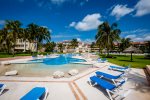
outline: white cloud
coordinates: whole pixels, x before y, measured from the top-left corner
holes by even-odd
[[[131,41],[146,41],[150,40],[150,33],[147,33],[143,35],[132,34],[134,35],[128,35],[124,38],[131,38]]]
[[[74,27],[76,23],[77,22],[72,22],[72,24],[71,22],[69,26],[71,27]]]
[[[95,41],[96,40],[90,39],[85,39],[84,42],[87,43],[91,43]]]
[[[118,20],[122,17],[132,12],[133,11],[135,10],[132,8],[128,8],[127,5],[116,5],[113,9],[111,13],[111,15],[116,17],[117,21]]]
[[[76,39],[78,40],[76,41],[81,42],[81,39],[79,38]]]
[[[135,16],[142,16],[148,14],[150,14],[150,0],[140,0],[135,6],[136,12]]]
[[[53,32],[52,29],[49,29],[49,32],[52,33]]]
[[[150,35],[148,36],[147,37],[146,35],[145,40],[150,41]]]
[[[128,35],[124,38],[135,38],[137,36],[135,35]]]
[[[98,25],[99,25],[103,22],[101,20],[100,22],[101,15],[99,13],[95,13],[93,14],[89,15],[91,14],[89,14],[82,19],[84,20],[77,22],[73,22],[68,26],[71,26],[80,31],[87,31],[95,29],[97,29]]]
[[[50,37],[55,38],[70,38],[79,37],[81,35],[64,35],[61,34],[57,35],[53,35]]]
[[[146,33],[150,30],[146,29],[137,29],[135,30],[127,31],[123,31],[122,34],[134,34],[137,33],[135,34],[142,33]]]
[[[5,20],[0,20],[0,25],[4,25],[5,24]]]

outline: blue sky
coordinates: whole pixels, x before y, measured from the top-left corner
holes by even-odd
[[[150,21],[149,23],[150,17],[150,0],[0,0],[0,28],[2,28],[5,23],[5,20],[18,20],[22,22],[23,26],[24,27],[25,27],[30,23],[34,23],[39,25],[48,27],[51,32],[51,35],[52,41],[59,42],[57,41],[70,40],[76,38],[83,41],[88,42],[94,41],[95,36],[97,31],[97,26],[102,23],[102,22],[107,21],[111,24],[115,22],[116,22],[118,23],[118,27],[121,29],[122,33],[121,32],[121,37],[128,37],[132,39],[134,41],[139,41],[150,40]]]

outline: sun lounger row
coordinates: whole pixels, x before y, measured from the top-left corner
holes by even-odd
[[[98,71],[94,73],[97,75],[95,75],[90,77],[89,82],[90,85],[93,86],[97,85],[106,90],[107,93],[110,99],[111,100],[113,100],[113,98],[111,94],[117,94],[119,92],[119,88],[124,84],[125,84],[127,80],[128,79],[124,77],[125,72],[124,74],[124,72],[120,74],[115,76],[110,74]],[[127,92],[121,95],[118,94],[118,97],[119,95],[122,99],[123,98],[131,92],[132,91],[127,91]],[[117,79],[121,79],[121,81],[116,81]],[[113,82],[111,82],[107,80],[111,80]]]

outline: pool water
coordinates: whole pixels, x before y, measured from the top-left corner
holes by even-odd
[[[13,64],[6,67],[10,67],[6,70],[8,71],[9,70],[17,70],[18,72],[18,76],[52,76],[52,74],[56,71],[62,71],[67,74],[69,70],[74,69],[80,70],[78,71],[81,72],[91,67],[93,65],[77,64],[72,64],[75,62],[85,62],[85,60],[81,59],[71,58],[71,56],[69,55],[60,55],[59,57],[55,58],[47,58],[35,60],[28,61],[27,63],[21,64]]]

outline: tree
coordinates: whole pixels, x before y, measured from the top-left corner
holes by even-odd
[[[77,39],[72,39],[71,44],[71,45],[75,50],[75,47],[78,47],[78,43]]]
[[[122,37],[121,42],[119,46],[119,49],[122,51],[131,45],[130,40],[132,39],[128,38],[123,38]]]
[[[106,22],[102,23],[102,24],[98,26],[98,31],[95,37],[96,37],[96,42],[97,44],[100,43],[98,44],[102,46],[100,47],[107,48],[107,56],[109,56],[109,50],[112,48],[113,44],[114,41],[119,39],[119,36],[121,32],[120,29],[117,29],[117,25],[118,24],[114,23],[110,26],[108,22]],[[103,43],[102,45],[100,44]]]
[[[20,31],[21,34],[19,34],[19,37],[21,40],[22,38],[25,43],[24,53],[25,51],[26,53],[26,43],[28,39],[29,41],[30,37],[30,36],[28,32],[27,28],[21,28]]]
[[[93,48],[94,48],[96,44],[94,43],[96,42],[92,42],[90,47]]]
[[[21,22],[16,20],[15,21],[11,20],[7,21],[9,20],[7,20],[3,30],[4,34],[6,35],[4,36],[6,40],[5,39],[8,51],[9,54],[10,52],[11,47],[13,49],[12,52],[14,57],[14,51],[16,43],[16,41],[18,38],[18,36],[20,33]]]
[[[30,24],[29,24],[27,29],[30,34],[31,35],[29,40],[33,42],[34,41],[35,42],[36,40],[37,46],[36,48],[38,49],[35,51],[39,52],[38,51],[39,48],[38,48],[39,44],[44,42],[45,41],[49,42],[50,40],[51,39],[49,30],[47,28],[38,26],[38,25],[32,23]]]
[[[45,49],[46,47],[45,51],[48,52],[53,52],[54,48],[55,48],[56,44],[55,42],[49,42],[45,44]]]
[[[59,51],[62,52],[63,52],[63,44],[61,43],[59,43],[58,46]]]

